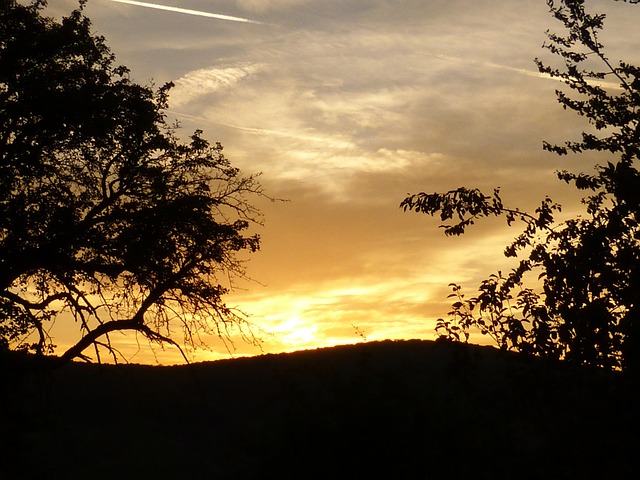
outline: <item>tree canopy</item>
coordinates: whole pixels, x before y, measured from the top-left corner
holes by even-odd
[[[564,33],[547,32],[548,40],[543,46],[559,59],[562,66],[555,68],[536,58],[539,72],[561,81],[569,90],[556,90],[557,99],[564,109],[573,111],[587,120],[590,126],[578,140],[571,140],[562,145],[543,143],[545,150],[561,155],[597,152],[602,160],[587,172],[557,171],[557,178],[583,192],[584,215],[562,221],[555,220],[560,207],[547,196],[533,214],[504,205],[498,189],[488,195],[477,189],[464,187],[443,193],[420,193],[408,196],[401,204],[402,209],[440,216],[446,235],[460,235],[480,217],[503,216],[509,225],[522,224],[524,229],[505,250],[506,257],[518,257],[517,267],[507,274],[499,272],[482,281],[477,296],[466,299],[459,285],[451,284],[454,302],[448,319],[439,319],[437,329],[442,338],[466,342],[473,327],[492,337],[501,348],[635,373],[640,372],[640,170],[640,68],[622,60],[615,62],[608,58],[599,36],[604,26],[605,14],[589,12],[587,0],[547,0],[552,17],[563,25]],[[524,287],[523,276],[528,272],[538,272],[540,283]],[[622,0],[637,5],[637,0]]]
[[[237,326],[249,341],[253,339],[245,317],[226,306],[221,297],[230,289],[229,278],[245,274],[238,253],[259,250],[259,236],[247,233],[251,224],[260,221],[260,213],[249,201],[263,193],[255,175],[245,176],[224,157],[221,144],[210,144],[198,130],[186,142],[178,139],[177,126],[168,123],[165,116],[171,83],[157,88],[131,82],[128,69],[118,65],[104,38],[91,33],[91,23],[80,7],[59,21],[44,16],[44,0],[25,6],[6,1],[0,9],[0,348],[28,349],[43,355],[54,352],[53,324],[75,322],[80,339],[60,355],[63,361],[85,356],[86,348],[93,347],[99,360],[101,350],[116,355],[109,334],[127,330],[137,331],[152,341],[177,344],[175,331],[185,334],[179,344],[197,345],[200,332],[228,338],[229,330]]]

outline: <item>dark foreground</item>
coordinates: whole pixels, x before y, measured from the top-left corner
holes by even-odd
[[[305,352],[173,367],[71,365],[50,373],[26,373],[24,360],[1,357],[2,407],[0,479],[154,479],[459,478],[609,478],[614,479],[637,478],[639,451],[638,397],[619,377],[510,355],[488,348],[421,341],[371,343]]]

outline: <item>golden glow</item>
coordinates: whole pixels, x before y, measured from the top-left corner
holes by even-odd
[[[272,328],[273,334],[279,337],[281,342],[291,348],[306,347],[319,344],[321,339],[317,337],[318,327],[306,322],[297,315],[294,314]]]

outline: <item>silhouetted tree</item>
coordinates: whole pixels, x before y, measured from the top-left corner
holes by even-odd
[[[561,59],[562,68],[554,68],[536,59],[539,71],[562,81],[570,92],[556,90],[561,105],[587,119],[591,127],[578,141],[569,141],[562,145],[544,144],[544,149],[561,155],[600,152],[602,160],[590,173],[557,172],[558,178],[584,192],[585,215],[560,222],[553,215],[561,208],[547,197],[533,214],[505,206],[497,189],[489,196],[476,189],[461,188],[444,193],[421,193],[409,196],[400,204],[402,208],[432,215],[440,214],[446,235],[460,235],[480,217],[503,216],[509,225],[522,222],[524,229],[505,250],[506,257],[520,257],[518,266],[505,276],[499,272],[482,282],[476,297],[466,300],[459,285],[451,284],[455,299],[449,319],[438,320],[437,329],[444,338],[467,341],[472,326],[492,337],[501,348],[637,373],[640,368],[640,171],[640,68],[622,61],[615,63],[608,58],[599,39],[605,16],[587,12],[584,0],[547,0],[550,13],[565,26],[565,34],[547,32],[548,40],[544,47]],[[523,274],[532,271],[539,272],[541,288],[523,288]]]
[[[78,342],[60,355],[63,361],[79,357],[92,345],[99,359],[99,345],[114,353],[108,334],[116,331],[135,330],[152,341],[175,343],[171,331],[184,331],[184,345],[195,345],[198,333],[215,334],[227,339],[231,328],[237,327],[247,340],[254,340],[245,317],[226,306],[221,299],[232,276],[244,274],[237,252],[259,250],[259,236],[242,233],[261,216],[247,200],[263,193],[255,176],[244,176],[223,156],[221,144],[210,145],[197,130],[186,143],[177,139],[176,128],[164,120],[170,83],[157,89],[130,81],[126,67],[114,66],[114,56],[102,38],[90,32],[90,21],[82,14],[83,5],[59,22],[44,15],[45,1],[37,1],[27,7],[4,1],[0,14],[0,346],[48,354],[55,351],[49,331],[54,322],[76,322],[80,334]]]

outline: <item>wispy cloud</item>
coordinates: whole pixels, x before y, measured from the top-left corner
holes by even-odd
[[[252,20],[245,18],[213,13],[196,10],[182,8],[164,5],[160,4],[156,4],[131,0],[109,0],[118,3],[161,10],[170,11],[170,12],[186,14],[222,20],[246,23],[261,24],[262,22]]]
[[[180,107],[204,96],[235,85],[243,79],[250,76],[264,68],[264,64],[250,64],[240,63],[235,65],[218,67],[210,67],[196,70],[189,72],[174,82],[176,87],[172,94],[171,106],[175,107]]]
[[[474,64],[500,70],[502,70],[518,74],[539,78],[547,79],[563,83],[564,81],[560,78],[554,77],[546,73],[543,73],[538,71],[515,67],[488,61],[484,61],[441,54],[437,54],[435,57],[442,60],[450,61],[462,64]],[[590,84],[610,89],[621,90],[622,88],[619,84],[612,82],[589,80]]]

